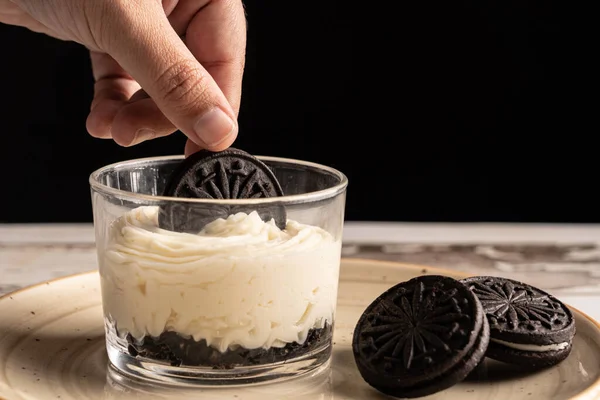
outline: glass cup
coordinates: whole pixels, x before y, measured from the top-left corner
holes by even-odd
[[[228,200],[166,197],[161,196],[168,179],[184,157],[173,156],[133,160],[109,165],[92,173],[90,179],[108,356],[112,367],[129,376],[179,385],[229,385],[261,383],[321,372],[330,365],[338,285],[347,180],[344,174],[330,167],[303,161],[271,157],[259,157],[275,174],[285,195],[278,197]]]

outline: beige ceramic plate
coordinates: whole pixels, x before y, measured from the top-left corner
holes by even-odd
[[[232,389],[179,390],[145,386],[117,375],[108,368],[104,347],[102,314],[98,274],[94,272],[56,280],[19,291],[0,299],[0,400],[27,400],[178,399],[220,399],[243,400],[266,399],[346,400],[388,399],[371,388],[361,378],[355,366],[350,345],[353,328],[364,308],[382,292],[394,284],[422,274],[442,274],[461,277],[457,272],[380,261],[344,259],[342,268],[332,368],[329,372],[315,377],[300,378],[284,383]],[[568,359],[557,367],[533,374],[523,375],[499,363],[487,362],[479,380],[465,381],[447,390],[423,399],[464,400],[594,400],[600,398],[600,325],[574,309],[577,320],[577,332],[572,353]]]

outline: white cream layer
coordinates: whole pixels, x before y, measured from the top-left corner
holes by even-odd
[[[255,211],[249,214],[240,213],[212,222],[199,234],[177,233],[158,228],[158,207],[139,207],[119,218],[111,227],[107,248],[100,255],[104,314],[115,322],[120,333],[127,332],[139,339],[146,335],[158,336],[167,329],[198,340],[205,339],[208,344],[222,351],[239,346],[250,349],[258,348],[281,347],[290,342],[304,343],[310,328],[322,328],[326,321],[333,322],[339,273],[341,243],[321,228],[288,221],[285,229],[281,230],[272,222],[264,222]]]
[[[546,345],[521,344],[515,343],[494,339],[489,339],[492,341],[510,348],[523,351],[540,352],[545,352],[563,350],[569,346],[568,342]]]

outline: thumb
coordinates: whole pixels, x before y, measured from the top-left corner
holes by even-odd
[[[121,13],[121,17],[114,20],[117,26],[113,25],[110,39],[105,42],[106,51],[137,81],[171,123],[192,141],[201,147],[213,150],[222,150],[231,145],[237,136],[238,130],[236,114],[215,81],[197,60],[172,28],[159,2],[153,1],[145,1],[146,7],[127,8]]]

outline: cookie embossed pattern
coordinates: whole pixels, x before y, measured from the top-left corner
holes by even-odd
[[[251,199],[283,196],[284,192],[273,172],[260,160],[239,149],[231,148],[215,153],[204,150],[199,151],[184,160],[172,174],[163,195],[181,198],[217,199]],[[285,230],[286,222],[285,207],[276,205],[257,207],[208,204],[204,208],[197,205],[191,207],[183,203],[166,203],[159,214],[159,225],[165,229],[180,232],[197,232],[204,226],[218,218],[226,218],[230,215],[242,212],[257,211],[263,220],[267,221],[274,219],[276,226]]]
[[[491,327],[491,342],[487,351],[487,356],[496,360],[529,366],[552,366],[564,360],[570,353],[572,347],[571,340],[575,333],[575,322],[571,311],[560,301],[553,296],[530,285],[505,278],[491,277],[475,277],[462,280],[477,296],[481,302]]]

